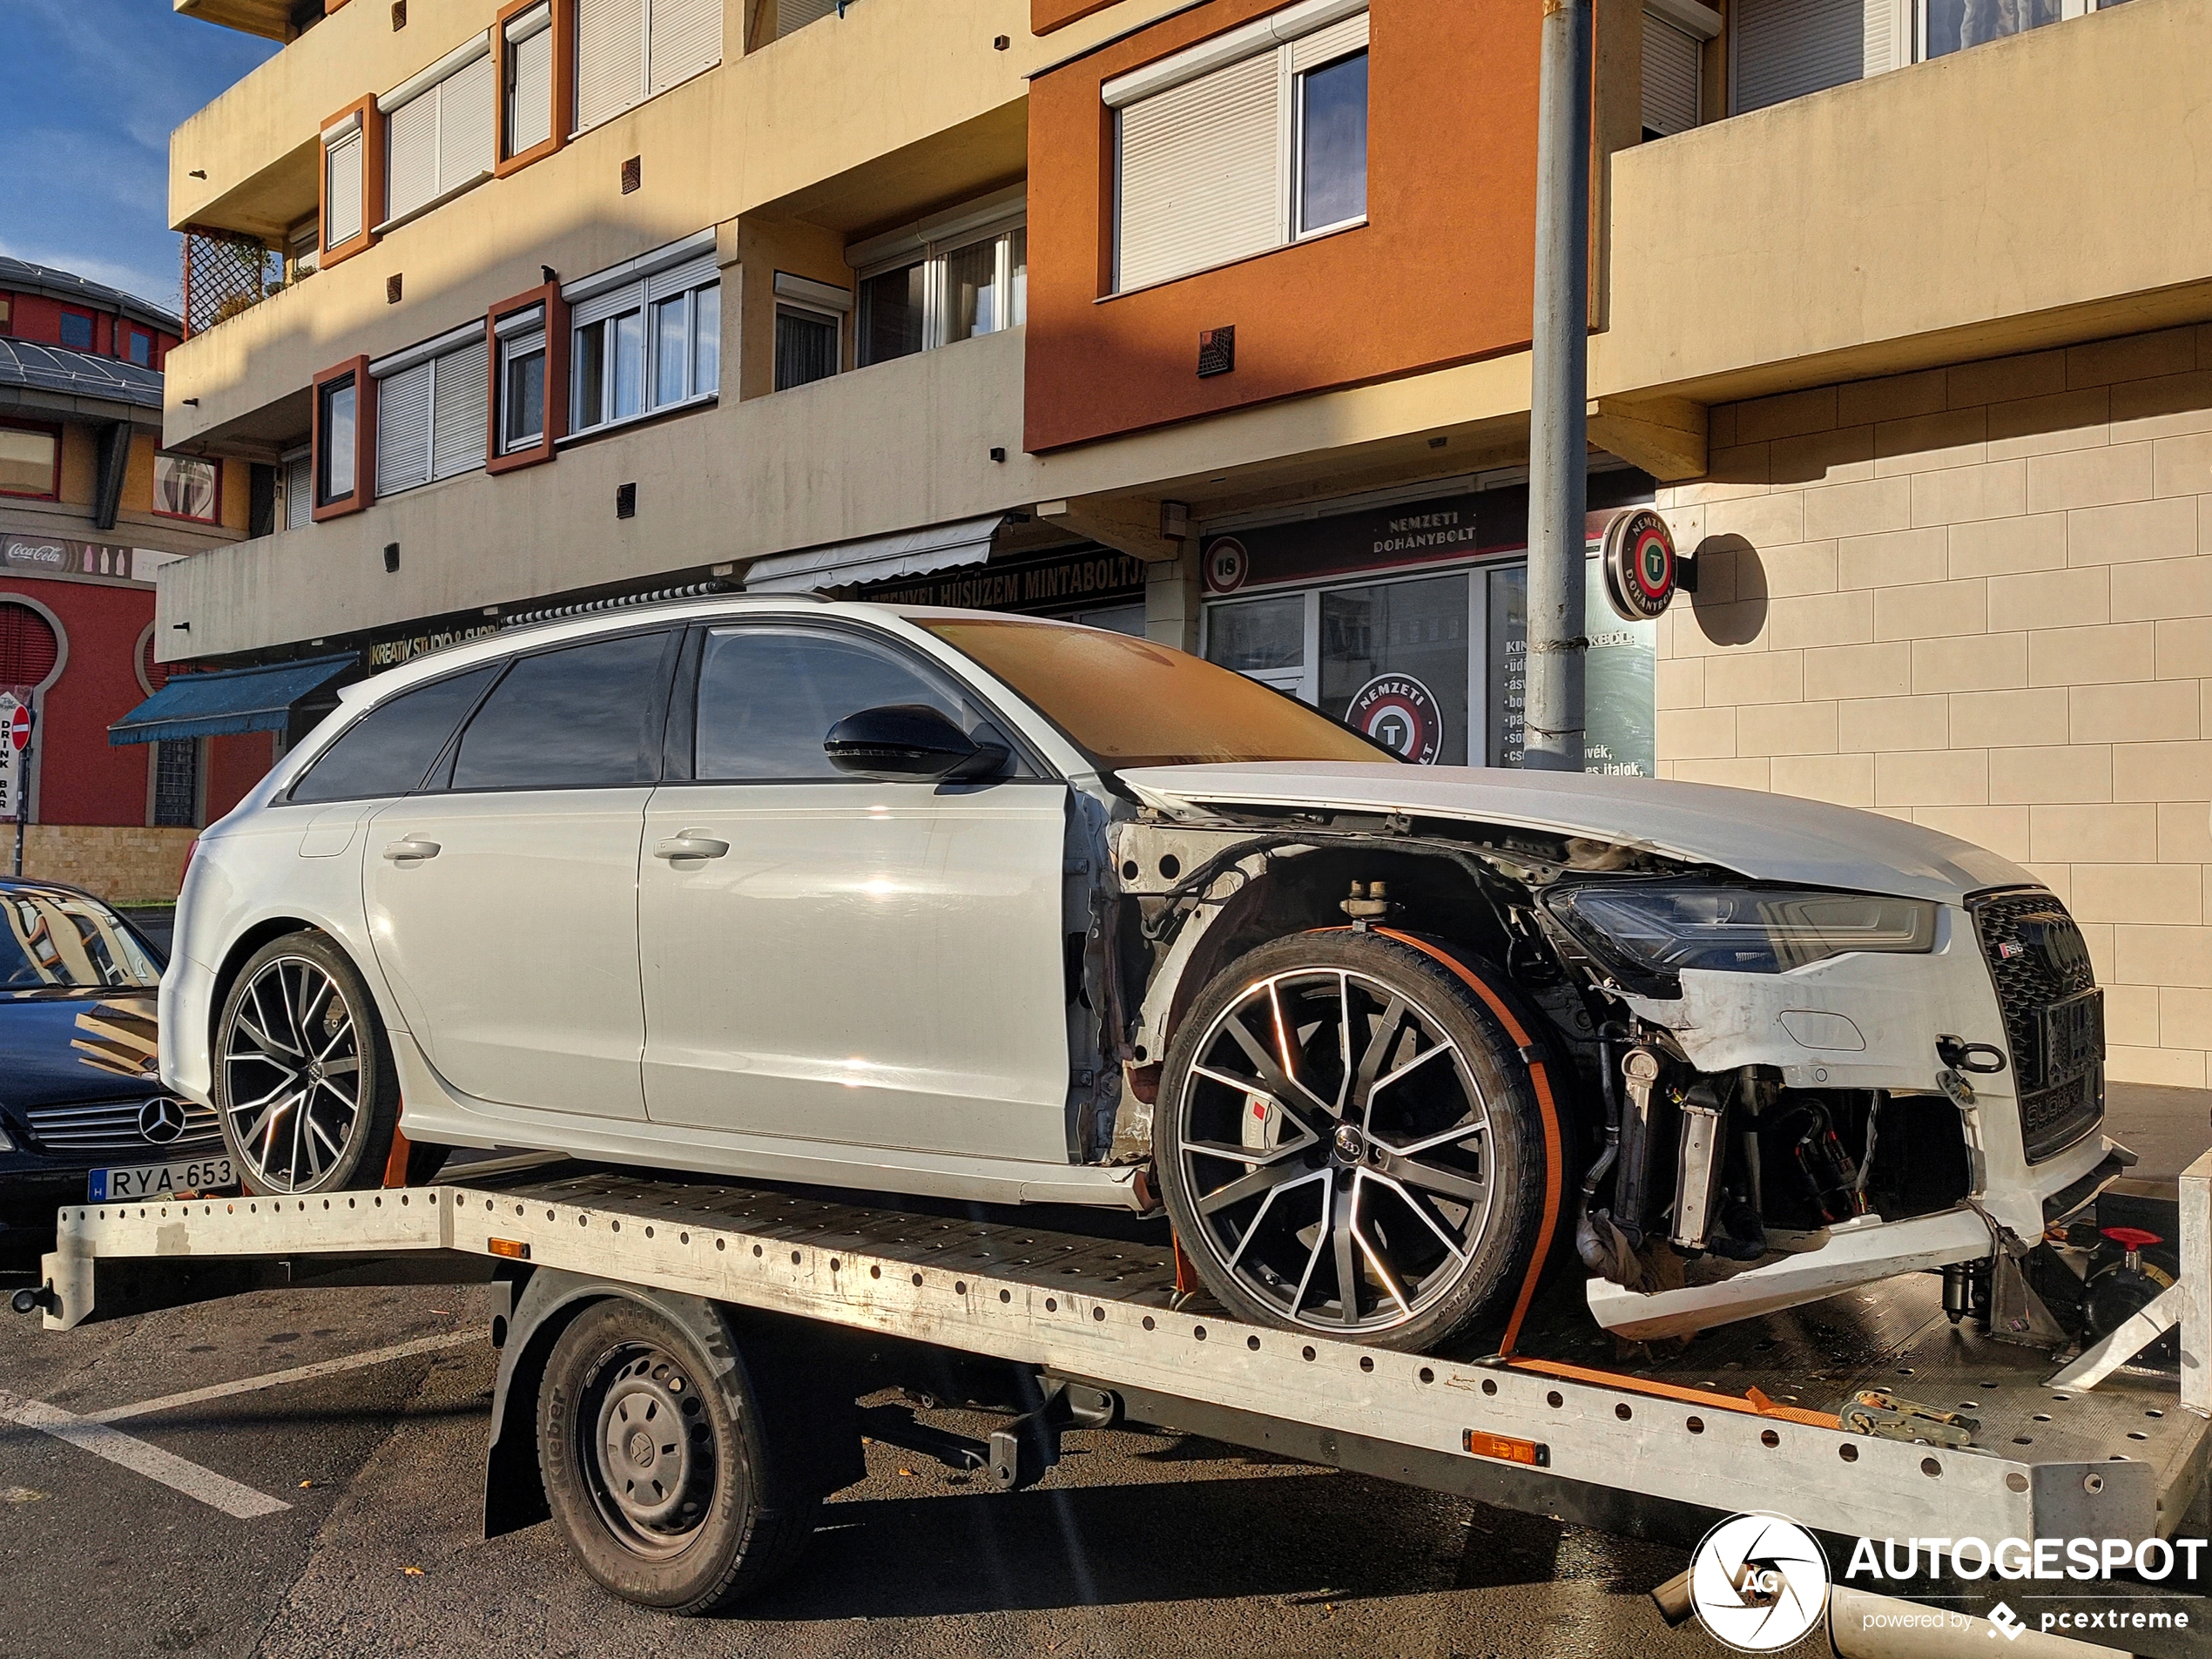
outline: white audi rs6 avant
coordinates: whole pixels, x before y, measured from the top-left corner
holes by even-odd
[[[1587,1263],[1591,1313],[1631,1338],[1683,1333],[1901,1272],[1942,1268],[1954,1318],[2011,1306],[2024,1260],[2133,1159],[2104,1137],[2101,991],[2067,909],[2026,872],[1979,847],[1888,818],[1783,797],[1649,779],[1411,765],[1314,709],[1177,650],[1077,626],[993,614],[721,597],[521,628],[440,651],[363,683],[230,815],[202,835],[185,880],[160,1008],[165,1082],[215,1110],[253,1191],[318,1193],[381,1182],[397,1130],[433,1159],[452,1145],[537,1148],[601,1162],[970,1200],[1161,1207],[1212,1295],[1244,1318],[1421,1350],[1519,1318],[1548,1264]]]

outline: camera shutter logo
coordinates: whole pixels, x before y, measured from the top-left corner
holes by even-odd
[[[1423,765],[1435,765],[1444,738],[1444,719],[1440,704],[1424,684],[1406,674],[1386,673],[1371,680],[1352,697],[1345,717],[1347,724],[1412,762]]]
[[[1690,1600],[1709,1633],[1725,1646],[1746,1653],[1775,1653],[1797,1642],[1818,1623],[1825,1609],[1831,1579],[1825,1555],[1817,1540],[1798,1524],[1777,1515],[1750,1514],[1732,1517],[1707,1533],[1692,1559]]]

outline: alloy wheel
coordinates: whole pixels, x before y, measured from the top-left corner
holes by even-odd
[[[1465,1055],[1433,1015],[1399,989],[1352,969],[1312,968],[1274,974],[1247,986],[1202,1034],[1179,1100],[1177,1156],[1203,1238],[1196,1242],[1278,1318],[1338,1335],[1369,1332],[1406,1324],[1446,1294],[1466,1271],[1493,1215],[1489,1108]]]
[[[225,1043],[226,1103],[233,1140],[259,1187],[271,1191],[311,1190],[341,1158],[353,1137],[361,1132],[362,1042],[359,1024],[343,991],[321,966],[302,956],[282,955],[265,962],[239,995]]]

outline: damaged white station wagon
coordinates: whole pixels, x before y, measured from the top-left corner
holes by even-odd
[[[165,1081],[219,1110],[228,1144],[256,1191],[319,1192],[381,1180],[394,1144],[531,1146],[610,1163],[988,1201],[1162,1206],[1207,1289],[1238,1318],[1421,1351],[1519,1324],[1546,1269],[1579,1248],[1597,1322],[1634,1338],[1682,1334],[1900,1272],[1942,1269],[1952,1314],[2016,1327],[2052,1315],[2027,1287],[2040,1241],[2133,1161],[2102,1135],[2102,1007],[2081,935],[2053,894],[1992,853],[1888,818],[1782,797],[1642,779],[1408,765],[1305,705],[1181,652],[1111,633],[1001,615],[723,597],[516,629],[424,658],[365,684],[199,844],[186,880],[162,1006]]]

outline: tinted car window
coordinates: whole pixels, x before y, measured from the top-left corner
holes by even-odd
[[[705,641],[699,669],[694,765],[698,780],[843,779],[830,764],[822,746],[831,727],[848,715],[880,705],[921,704],[938,708],[966,730],[974,730],[979,717],[949,685],[897,651],[853,636],[763,628],[712,631]]]
[[[20,888],[0,894],[0,995],[13,992],[154,988],[158,982],[161,968],[126,925],[109,908],[87,896],[65,891]]]
[[[661,666],[667,635],[664,632],[605,639],[519,658],[469,723],[459,745],[451,786],[455,789],[582,787],[651,781],[657,776],[659,736],[653,721],[660,705]]]
[[[291,800],[305,802],[401,795],[416,789],[456,726],[500,667],[494,664],[406,691],[377,706],[340,737],[292,788]]]

